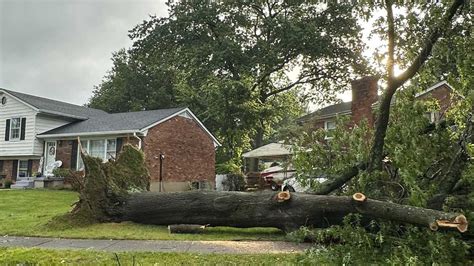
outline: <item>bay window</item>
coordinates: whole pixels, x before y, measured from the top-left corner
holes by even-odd
[[[115,159],[116,155],[116,139],[92,139],[88,140],[81,140],[81,145],[83,150],[89,155],[100,159],[104,162],[106,162],[110,159]],[[78,155],[77,170],[83,170],[84,166],[82,159],[80,156],[80,152],[78,149]]]

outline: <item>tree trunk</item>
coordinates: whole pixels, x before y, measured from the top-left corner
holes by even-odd
[[[260,147],[263,145],[264,131],[263,124],[260,120],[260,123],[262,126],[257,127],[256,132],[256,134],[254,138],[252,147],[255,149]],[[258,158],[250,158],[250,167],[249,171],[252,172],[258,172],[259,160]]]
[[[121,207],[119,220],[126,221],[131,221],[144,224],[167,225],[180,224],[205,224],[211,226],[228,226],[245,228],[250,227],[274,227],[286,230],[292,230],[304,226],[310,226],[322,228],[341,223],[346,215],[352,213],[360,213],[366,218],[379,218],[422,226],[428,226],[434,231],[441,227],[454,227],[463,232],[467,229],[467,222],[462,215],[374,200],[367,199],[360,193],[356,193],[353,197],[341,196],[325,196],[286,192],[272,193],[268,192],[256,193],[234,192],[215,192],[192,191],[188,192],[168,193],[144,193],[132,194]]]

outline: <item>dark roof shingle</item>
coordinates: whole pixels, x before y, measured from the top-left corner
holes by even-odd
[[[0,88],[1,89],[17,98],[26,103],[36,108],[41,112],[79,119],[86,119],[91,117],[100,116],[108,113],[102,110],[101,110],[72,104],[54,100],[36,96]]]
[[[170,109],[163,109],[146,111],[119,113],[107,114],[90,118],[90,119],[69,124],[40,134],[38,135],[59,135],[66,134],[87,133],[108,132],[112,132],[134,130],[140,130],[187,108],[174,108]]]
[[[298,119],[299,122],[303,122],[314,118],[332,116],[342,113],[350,112],[351,110],[352,103],[351,101],[349,102],[343,102],[332,105],[319,109],[316,111],[306,115],[299,118]]]

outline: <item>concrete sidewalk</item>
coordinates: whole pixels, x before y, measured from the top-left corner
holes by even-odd
[[[116,252],[125,251],[140,251],[163,252],[175,252],[231,254],[257,254],[280,253],[300,253],[311,246],[308,244],[300,244],[288,242],[268,241],[175,241],[153,240],[109,240],[77,239],[46,238],[36,237],[23,237],[5,236],[0,238],[0,247],[18,247],[56,249],[73,249]]]

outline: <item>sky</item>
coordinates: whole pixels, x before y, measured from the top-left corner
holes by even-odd
[[[128,31],[151,15],[163,16],[167,14],[167,8],[164,0],[0,0],[0,88],[4,88],[63,101],[83,105],[91,97],[94,86],[99,84],[112,66],[111,56],[113,52],[130,47],[132,43],[128,36]]]
[[[4,88],[81,105],[87,103],[95,86],[100,84],[103,78],[112,67],[111,57],[113,52],[130,47],[132,43],[128,36],[128,31],[151,15],[162,16],[167,16],[166,0],[0,0],[0,88]],[[344,101],[349,101],[351,97],[351,91],[338,95]],[[363,33],[366,40],[369,32],[366,28]],[[310,104],[311,109],[316,109],[320,106]],[[373,44],[378,42],[373,40],[368,42]],[[373,52],[373,47],[367,51]]]

